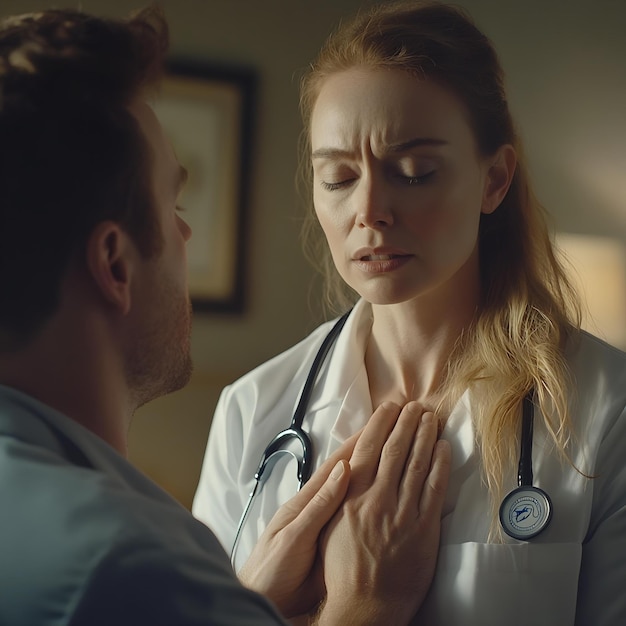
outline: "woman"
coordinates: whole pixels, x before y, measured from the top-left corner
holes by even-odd
[[[355,304],[320,370],[303,423],[311,438],[317,465],[365,422],[382,400],[415,400],[438,416],[442,435],[452,446],[452,470],[442,520],[439,560],[429,596],[419,612],[419,620],[429,624],[526,624],[626,624],[626,600],[621,588],[626,577],[626,413],[626,355],[580,330],[577,300],[552,247],[543,211],[533,195],[504,91],[502,71],[491,43],[460,10],[442,4],[411,4],[378,6],[343,27],[329,39],[302,82],[301,104],[305,125],[305,172],[311,180],[314,211],[309,219],[308,234],[324,234],[310,250],[327,277],[329,302],[341,311]],[[276,431],[287,428],[314,356],[333,324],[329,321],[297,345],[242,378],[224,391],[216,412],[194,507],[195,514],[212,526],[227,550],[231,549],[263,449]],[[288,471],[277,465],[242,526],[235,563],[241,565],[276,508],[298,488]],[[531,442],[532,469],[525,465],[524,481],[542,490],[504,498],[517,487],[520,449]],[[222,501],[220,510],[208,508],[207,501]]]

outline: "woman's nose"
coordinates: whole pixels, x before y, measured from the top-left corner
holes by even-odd
[[[357,196],[357,214],[356,218],[357,224],[360,228],[367,228],[379,230],[391,226],[394,221],[391,205],[391,198],[381,181],[370,180],[362,180],[360,192]]]

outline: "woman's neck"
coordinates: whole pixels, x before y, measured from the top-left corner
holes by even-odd
[[[402,404],[410,400],[418,400],[427,410],[435,410],[442,397],[442,387],[450,355],[463,331],[472,323],[476,308],[474,301],[463,307],[450,307],[444,315],[430,307],[420,307],[419,303],[410,302],[396,305],[373,306],[373,322],[365,356],[365,363],[368,375],[372,404],[375,408],[386,399]]]

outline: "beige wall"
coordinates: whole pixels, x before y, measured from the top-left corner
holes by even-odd
[[[239,375],[301,338],[320,319],[314,290],[310,288],[312,276],[297,244],[299,209],[293,185],[297,136],[300,128],[297,107],[297,71],[306,65],[335,22],[364,3],[354,0],[164,0],[163,4],[171,24],[173,53],[202,61],[235,63],[257,68],[259,82],[250,198],[247,309],[242,316],[196,315],[193,339],[193,352],[197,371],[189,388],[140,409],[131,432],[130,458],[187,505],[191,502],[213,409],[220,389]],[[460,0],[495,43],[507,73],[511,103],[526,143],[538,194],[553,213],[558,230],[607,236],[626,246],[626,113],[626,4],[619,0]],[[83,10],[120,16],[143,3],[117,0],[81,0]],[[1,0],[0,15],[62,5],[57,1]]]

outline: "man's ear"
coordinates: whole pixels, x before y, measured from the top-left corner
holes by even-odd
[[[100,222],[93,230],[87,240],[86,253],[87,268],[96,286],[103,298],[119,311],[122,315],[126,315],[131,309],[131,283],[133,264],[133,253],[137,253],[130,237],[117,223],[110,221]]]
[[[481,210],[482,213],[490,214],[496,210],[501,203],[507,193],[513,178],[517,162],[517,156],[514,148],[509,144],[503,144],[488,161],[489,165]]]

